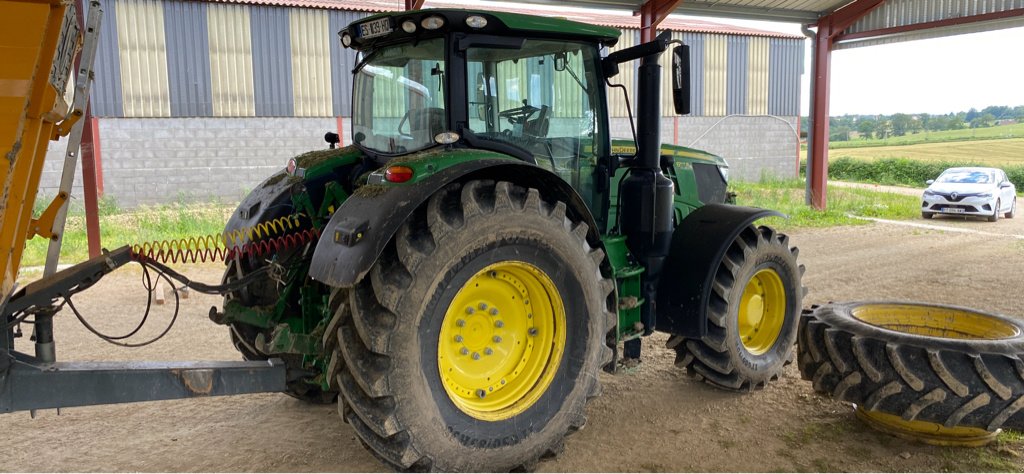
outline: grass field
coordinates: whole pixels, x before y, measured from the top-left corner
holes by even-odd
[[[1024,165],[1024,138],[1010,139],[948,142],[942,143],[924,143],[913,145],[855,148],[830,149],[829,155],[830,159],[846,157],[869,160],[885,158],[905,158],[923,161],[964,162],[976,162],[980,164],[995,166],[1003,166]]]
[[[772,218],[767,222],[781,229],[864,224],[865,221],[849,218],[848,214],[895,219],[907,219],[915,217],[918,211],[916,198],[858,189],[829,188],[829,209],[824,212],[815,211],[804,204],[804,182],[799,180],[755,183],[733,183],[732,188],[738,195],[738,204],[775,209],[791,217],[787,220]],[[100,220],[102,246],[109,249],[152,241],[206,236],[221,233],[233,208],[219,204],[180,204],[124,210],[111,206],[102,210]],[[61,258],[61,264],[76,263],[87,259],[88,250],[84,215],[78,210],[68,218]],[[44,264],[48,241],[39,237],[28,242],[21,267],[36,267]]]
[[[850,215],[891,219],[912,219],[919,215],[919,199],[915,196],[907,196],[861,189],[830,187],[828,191],[828,208],[825,212],[815,210],[805,204],[805,183],[801,180],[784,180],[753,183],[734,182],[729,185],[737,194],[737,204],[777,210],[787,215],[789,219],[775,218],[764,219],[765,223],[783,231],[794,228],[827,227],[842,225],[864,225],[867,221],[850,217]]]
[[[125,212],[112,206],[101,210],[100,215],[101,244],[105,248],[114,249],[124,245],[140,244],[153,241],[205,236],[222,233],[226,221],[235,208],[216,204],[176,204],[154,207],[143,207]],[[73,211],[67,221],[60,260],[61,264],[72,264],[88,259],[88,249],[84,214],[80,211]],[[49,241],[38,237],[27,243],[21,267],[39,266],[44,264]]]
[[[910,145],[929,143],[943,143],[965,141],[998,140],[1016,138],[1024,139],[1024,123],[994,127],[930,132],[923,132],[884,139],[858,139],[842,142],[836,141],[830,142],[830,149],[834,150],[850,148],[879,147]]]

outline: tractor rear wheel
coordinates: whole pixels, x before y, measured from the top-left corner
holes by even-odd
[[[584,426],[584,403],[598,392],[598,369],[612,358],[604,340],[615,323],[613,283],[599,270],[605,254],[586,243],[587,225],[567,217],[565,203],[541,198],[541,193],[505,182],[471,181],[443,188],[406,222],[382,253],[369,275],[349,292],[336,291],[334,297],[348,299],[348,311],[339,306],[336,353],[341,414],[373,454],[396,468],[416,470],[505,471],[532,467],[542,457],[560,453],[565,435]]]
[[[797,264],[798,249],[788,246],[788,237],[768,227],[747,226],[731,244],[719,266],[713,281],[709,302],[707,335],[700,339],[686,339],[676,336],[669,340],[669,346],[677,351],[676,365],[718,387],[733,390],[752,390],[761,388],[779,377],[784,367],[793,361],[795,354],[794,347],[804,290],[800,284],[804,267]]]
[[[866,411],[893,415],[911,431],[918,431],[913,422],[937,423],[947,427],[977,427],[991,432],[1003,426],[1018,430],[1024,427],[1024,323],[1014,319],[954,306],[892,302],[856,302],[825,305],[806,312],[800,322],[799,367],[803,378],[812,381],[815,390],[839,400],[855,403]]]

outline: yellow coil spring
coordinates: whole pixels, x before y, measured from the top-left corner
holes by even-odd
[[[138,259],[148,259],[166,263],[222,261],[241,256],[274,253],[314,241],[320,236],[317,229],[303,228],[301,219],[307,216],[300,213],[262,222],[250,227],[241,228],[205,236],[149,242],[132,246],[133,255]]]

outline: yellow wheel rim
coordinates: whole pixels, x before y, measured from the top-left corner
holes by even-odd
[[[782,330],[786,314],[786,297],[783,283],[777,272],[773,269],[765,268],[755,273],[748,282],[740,299],[740,305],[738,311],[739,327],[739,336],[745,349],[752,354],[759,355],[768,352],[775,344]]]
[[[1013,338],[1021,333],[1016,326],[985,314],[962,309],[938,306],[907,304],[864,304],[851,310],[852,316],[868,324],[903,333],[950,339],[964,339],[973,340]]]
[[[554,378],[563,354],[566,339],[564,306],[556,287],[550,278],[535,266],[520,261],[504,261],[487,266],[471,277],[455,296],[446,313],[439,332],[438,367],[443,387],[454,404],[465,413],[477,419],[491,421],[509,419],[528,409],[543,395]]]
[[[874,411],[869,411],[861,407],[856,407],[856,416],[872,428],[901,438],[939,446],[968,447],[979,447],[988,444],[995,439],[1001,430],[989,431],[979,428],[955,426],[950,428],[940,424],[916,420],[912,421],[905,421],[900,416]]]

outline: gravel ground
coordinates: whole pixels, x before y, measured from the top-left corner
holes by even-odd
[[[753,394],[735,394],[717,390],[691,379],[673,365],[673,354],[664,348],[665,336],[657,335],[646,340],[644,363],[635,369],[601,377],[605,393],[588,406],[587,428],[569,438],[564,455],[538,466],[541,471],[1024,471],[1024,444],[1018,436],[1003,436],[997,444],[981,449],[938,448],[901,440],[867,429],[853,415],[850,406],[816,395],[792,365],[778,383]],[[361,447],[352,430],[337,417],[334,406],[310,406],[279,393],[94,407],[42,411],[32,420],[27,413],[0,415],[1,441],[8,447],[4,471],[378,471],[387,469]],[[1024,299],[1017,297],[1024,288],[1024,240],[1024,217],[995,223],[946,219],[927,220],[928,224],[987,233],[980,234],[880,223],[862,226],[792,232],[792,243],[801,249],[800,260],[807,265],[805,306],[833,301],[876,300],[908,300],[961,305],[1024,318]],[[129,350],[109,346],[85,331],[71,314],[61,313],[57,319],[58,356],[63,360],[238,360],[225,329],[210,322],[205,314],[220,299],[195,294],[183,302],[182,313],[168,337],[151,346]],[[129,330],[142,312],[145,296],[138,271],[127,269],[110,276],[75,300],[86,317],[107,332]],[[219,281],[217,266],[185,267],[185,273],[203,281]],[[155,334],[170,316],[163,306],[146,334]],[[17,345],[27,352],[30,343],[22,338]]]

